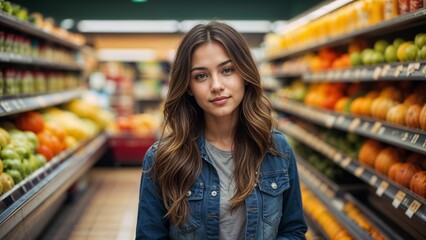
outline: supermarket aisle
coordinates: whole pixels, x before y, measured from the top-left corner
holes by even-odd
[[[79,240],[88,239],[92,240],[101,239],[115,239],[126,240],[135,238],[135,230],[137,214],[137,207],[141,169],[136,166],[131,168],[93,168],[90,173],[90,185],[83,195],[76,201],[72,204],[69,204],[62,210],[40,239],[66,239]]]

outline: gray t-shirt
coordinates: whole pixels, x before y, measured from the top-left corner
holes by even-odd
[[[213,163],[213,165],[218,173],[220,184],[220,240],[228,240],[245,239],[245,230],[246,216],[245,205],[240,206],[237,210],[231,213],[230,209],[229,200],[235,195],[235,183],[232,179],[234,167],[234,161],[232,156],[232,152],[221,150],[215,147],[206,140],[206,147],[207,153]]]

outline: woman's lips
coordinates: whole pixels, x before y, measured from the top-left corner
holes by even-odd
[[[225,105],[227,102],[229,98],[230,97],[215,97],[217,98],[213,98],[213,99],[209,101],[218,106],[220,106]]]

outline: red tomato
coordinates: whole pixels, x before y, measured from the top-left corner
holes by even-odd
[[[50,161],[54,156],[54,155],[51,149],[45,145],[40,144],[37,149],[36,152],[40,154],[41,154],[46,157],[47,161]]]
[[[16,124],[17,128],[24,131],[31,131],[35,133],[37,133],[41,132],[44,128],[44,120],[41,113],[30,111],[21,114],[18,116]]]

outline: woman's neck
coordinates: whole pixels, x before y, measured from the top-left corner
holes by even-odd
[[[222,150],[227,151],[231,151],[233,147],[233,135],[236,124],[236,122],[234,121],[227,120],[225,121],[206,121],[206,125],[204,134],[206,139],[209,143]]]

